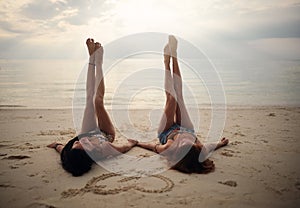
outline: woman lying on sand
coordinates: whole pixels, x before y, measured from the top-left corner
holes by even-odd
[[[96,44],[93,39],[87,39],[86,43],[90,56],[87,74],[86,95],[86,104],[83,119],[81,133],[70,141],[65,145],[55,142],[47,146],[53,148],[60,153],[63,168],[74,176],[79,176],[90,170],[93,163],[93,161],[90,156],[93,155],[93,159],[101,159],[129,151],[132,147],[136,145],[137,141],[129,139],[127,144],[123,145],[116,145],[112,143],[115,138],[115,129],[104,106],[104,102],[103,102],[105,90],[103,73],[102,69],[103,57],[103,48],[100,43],[96,42]]]
[[[184,101],[182,91],[182,82],[181,75],[177,59],[177,41],[174,36],[169,36],[169,41],[164,50],[165,78],[165,84],[166,102],[163,116],[158,127],[158,133],[159,143],[155,142],[138,142],[137,146],[152,150],[157,153],[161,153],[166,156],[172,168],[188,173],[206,173],[214,170],[214,163],[210,160],[207,159],[208,153],[215,149],[219,148],[228,144],[229,140],[224,138],[220,142],[207,144],[203,145],[197,138],[194,132],[194,128],[187,111]],[[171,56],[172,56],[173,76],[172,75],[170,65]],[[200,159],[204,162],[199,162],[200,152],[204,159]]]

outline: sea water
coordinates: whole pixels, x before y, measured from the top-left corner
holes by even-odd
[[[186,104],[195,107],[208,107],[213,104],[231,106],[260,106],[265,105],[300,106],[300,61],[256,60],[179,60],[184,86],[184,96],[186,100]],[[55,109],[62,108],[70,108],[74,106],[85,106],[85,92],[87,64],[87,60],[72,60],[68,59],[50,60],[22,60],[0,59],[0,108],[7,108]],[[103,67],[106,88],[105,103],[107,108],[147,109],[162,108],[165,102],[164,85],[164,66],[161,57],[151,56],[153,57],[134,57],[112,62],[105,59]]]

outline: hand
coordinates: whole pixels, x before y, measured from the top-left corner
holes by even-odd
[[[54,142],[48,145],[47,146],[47,147],[52,148],[56,148],[58,144],[62,144],[60,143]]]
[[[134,146],[138,144],[138,141],[133,139],[127,139],[130,144],[132,144],[132,146]]]

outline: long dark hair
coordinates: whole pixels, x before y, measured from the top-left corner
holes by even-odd
[[[62,150],[61,154],[61,158],[62,166],[66,171],[71,173],[74,176],[80,176],[89,171],[90,170],[93,163],[93,161],[84,150],[80,149],[72,149],[72,147],[75,141],[79,141],[78,137],[75,137],[68,142]]]
[[[187,145],[182,147],[183,149],[187,148],[191,148],[190,149],[184,157],[178,162],[174,165],[173,164],[172,168],[180,171],[186,173],[208,173],[214,171],[215,167],[214,162],[208,159],[202,162],[199,162],[199,156],[201,151],[202,150],[197,148],[194,146]]]

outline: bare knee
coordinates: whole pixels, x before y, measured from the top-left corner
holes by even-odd
[[[166,109],[167,109],[172,111],[176,109],[175,108],[177,104],[176,99],[170,94],[168,94],[167,97],[166,105]]]
[[[95,106],[99,107],[103,107],[104,105],[104,100],[102,96],[97,96],[95,99]]]
[[[176,103],[176,99],[175,98],[172,94],[167,92],[166,95],[167,100],[165,101],[168,103]]]
[[[94,96],[89,94],[86,96],[86,101],[89,102],[93,101]]]

